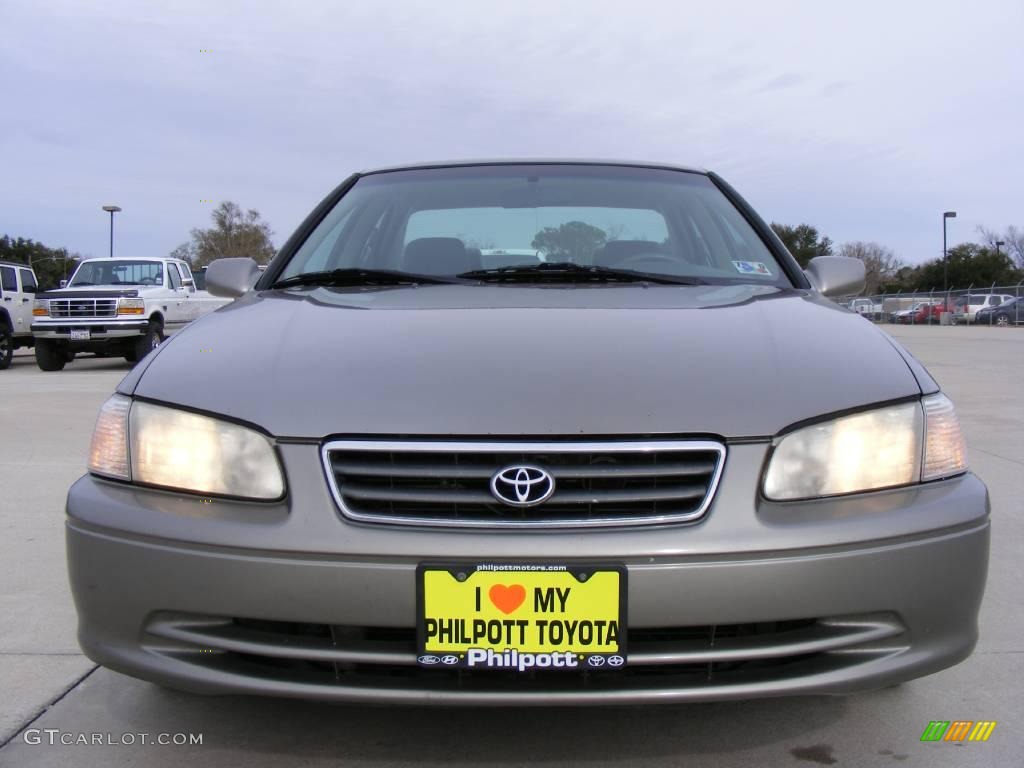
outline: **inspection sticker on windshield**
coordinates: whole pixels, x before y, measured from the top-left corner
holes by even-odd
[[[616,565],[584,566],[574,565],[489,563],[485,564],[420,564],[417,574],[418,665],[482,670],[495,669],[526,673],[541,669],[572,671],[621,668],[626,662],[625,631],[626,569]]]
[[[763,263],[759,262],[743,261],[734,260],[732,262],[737,271],[743,274],[754,274],[771,276],[772,274],[768,267]]]

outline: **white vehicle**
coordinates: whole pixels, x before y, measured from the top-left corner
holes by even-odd
[[[8,368],[11,363],[14,349],[21,347],[30,347],[34,344],[31,328],[32,314],[32,303],[37,290],[37,281],[33,270],[27,265],[9,262],[0,262],[0,370]]]
[[[997,306],[1013,298],[1013,295],[999,294],[968,294],[956,298],[954,306],[953,323],[973,323],[979,310]]]
[[[869,298],[857,298],[848,302],[847,306],[850,310],[855,312],[868,319],[878,319],[882,316],[883,308],[881,303],[877,303]]]
[[[33,336],[37,363],[42,370],[51,371],[61,370],[78,352],[92,352],[100,356],[122,356],[133,363],[159,345],[163,339],[204,314],[231,301],[198,290],[188,262],[170,258],[118,258],[114,259],[91,259],[81,262],[65,288],[38,294],[32,313],[31,331]]]

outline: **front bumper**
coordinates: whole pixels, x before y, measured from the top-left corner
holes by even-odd
[[[149,326],[148,320],[121,320],[112,318],[87,321],[73,319],[36,322],[31,325],[32,335],[36,338],[70,341],[72,330],[88,330],[91,338],[87,341],[75,341],[74,344],[88,344],[90,340],[98,342],[116,339],[127,339],[145,335]]]
[[[83,478],[69,492],[67,537],[70,580],[80,620],[79,640],[88,657],[110,668],[165,685],[203,693],[249,693],[344,701],[469,704],[598,704],[712,700],[794,694],[846,693],[889,685],[946,668],[968,656],[977,639],[977,620],[987,572],[989,529],[987,492],[973,475],[918,487],[838,499],[782,505],[750,504],[765,446],[733,446],[716,502],[701,524],[642,530],[539,532],[443,532],[354,524],[338,515],[322,477],[316,474],[315,446],[282,446],[292,496],[281,504],[257,505],[203,499]],[[628,567],[629,662],[622,669],[594,674],[550,673],[516,678],[415,667],[415,568],[420,561],[440,558],[450,561],[620,562]]]

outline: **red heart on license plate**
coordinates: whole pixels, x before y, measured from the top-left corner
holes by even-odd
[[[489,591],[489,597],[492,603],[501,611],[506,614],[512,613],[524,602],[526,595],[526,590],[522,585],[514,584],[509,586],[497,584],[491,587]]]

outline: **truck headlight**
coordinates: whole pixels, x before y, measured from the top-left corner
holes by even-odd
[[[94,430],[88,470],[95,474],[133,482],[198,493],[262,500],[278,499],[284,494],[284,478],[271,441],[261,433],[243,426],[174,408],[133,401],[123,395],[114,395],[102,407]]]
[[[34,301],[32,313],[34,317],[45,317],[49,316],[49,301],[37,299]]]
[[[867,491],[939,479],[964,472],[967,468],[965,445],[952,404],[943,394],[936,394],[916,402],[884,407],[809,426],[785,435],[776,442],[764,480],[764,495],[771,500],[795,500]]]
[[[144,299],[138,298],[119,298],[117,306],[117,315],[143,315],[145,312],[145,303]]]

